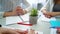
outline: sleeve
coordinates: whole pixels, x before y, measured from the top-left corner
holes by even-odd
[[[24,10],[26,10],[26,11],[30,12],[32,8],[32,6],[30,6]]]
[[[0,19],[3,18],[4,12],[0,12]]]
[[[33,7],[29,4],[30,3],[26,1],[28,0],[23,0],[23,4],[25,5],[25,9],[27,12],[31,12],[30,11],[32,8]]]
[[[53,3],[54,5],[53,0],[48,0],[46,3],[46,4],[43,9],[46,9],[48,11],[52,11]]]

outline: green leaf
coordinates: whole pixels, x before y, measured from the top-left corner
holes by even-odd
[[[31,16],[37,16],[38,14],[37,15],[38,11],[36,8],[32,8],[30,15]]]

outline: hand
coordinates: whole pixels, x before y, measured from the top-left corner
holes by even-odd
[[[60,34],[60,28],[57,28],[57,32],[55,33]]]
[[[42,9],[42,11],[45,16],[45,17],[50,18],[54,16],[54,13],[52,12],[48,12],[48,11],[44,9],[43,11]]]
[[[57,30],[57,34],[60,34],[60,30]]]
[[[16,15],[25,15],[23,14],[27,13],[27,11],[22,9],[20,6],[18,6],[12,11],[15,12]]]
[[[14,29],[2,28],[0,28],[0,34],[26,34],[26,31]]]
[[[29,34],[35,34],[35,31],[31,29],[30,28]]]
[[[22,9],[20,6],[18,6],[10,12],[6,12],[4,13],[4,17],[10,16],[14,16],[23,15],[27,13],[27,11]]]
[[[39,32],[35,33],[35,30],[31,29],[30,29],[27,34],[39,34],[37,33]]]

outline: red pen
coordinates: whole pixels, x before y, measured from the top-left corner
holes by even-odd
[[[32,24],[26,24],[22,22],[18,22],[17,24],[29,26],[32,26]]]

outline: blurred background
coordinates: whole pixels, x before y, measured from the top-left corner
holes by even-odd
[[[49,0],[0,0],[0,11],[7,11],[12,10],[13,7],[13,10],[15,6],[16,7],[18,5],[22,7],[24,9],[30,6],[37,8],[39,10],[41,7],[42,6]],[[7,2],[10,1],[12,2]]]

